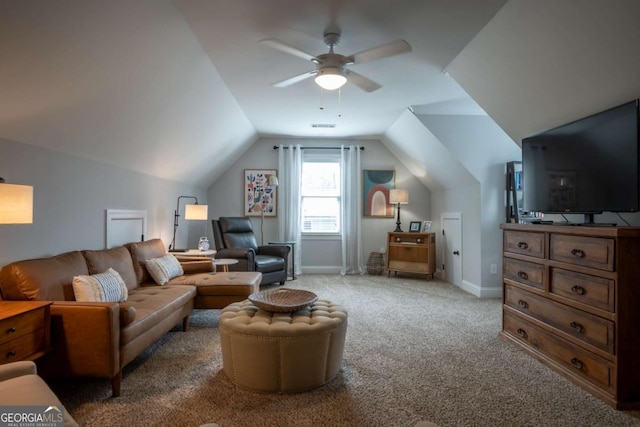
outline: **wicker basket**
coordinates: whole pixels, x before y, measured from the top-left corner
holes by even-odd
[[[367,266],[367,271],[369,275],[381,275],[384,270],[384,262],[383,253],[379,252],[371,252],[368,259]]]

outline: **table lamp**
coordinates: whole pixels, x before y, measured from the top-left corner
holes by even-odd
[[[28,224],[33,223],[33,187],[24,185],[7,184],[3,178],[0,178],[0,224]]]
[[[393,232],[402,232],[400,218],[400,204],[408,204],[409,200],[408,195],[408,191],[401,189],[390,189],[390,204],[397,204],[397,215],[396,228]]]

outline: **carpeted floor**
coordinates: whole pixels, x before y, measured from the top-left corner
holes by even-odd
[[[177,327],[125,368],[121,398],[110,398],[110,382],[106,380],[78,380],[52,383],[52,387],[77,421],[84,426],[195,426],[215,422],[221,427],[248,426],[413,426],[420,421],[430,421],[442,426],[640,426],[640,411],[626,412],[616,411],[497,337],[501,326],[501,301],[476,298],[445,282],[409,278],[373,276],[304,275],[285,286],[311,290],[320,297],[341,303],[350,314],[342,368],[337,377],[324,387],[308,392],[290,395],[262,394],[237,389],[223,375],[218,332],[218,310],[200,310],[192,315],[190,331],[184,333]]]

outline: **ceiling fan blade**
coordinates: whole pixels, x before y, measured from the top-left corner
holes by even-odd
[[[313,76],[317,74],[317,70],[312,70],[301,74],[288,78],[284,80],[272,83],[272,86],[277,87],[284,87],[292,85]]]
[[[367,92],[372,92],[381,88],[382,86],[374,81],[367,78],[362,75],[351,70],[347,70],[346,73],[349,82],[357,86],[363,90]]]
[[[359,64],[397,55],[412,51],[411,46],[404,40],[400,39],[395,41],[376,47],[357,53],[346,58],[346,59],[355,64]]]
[[[295,47],[285,43],[277,39],[273,38],[269,38],[259,41],[273,48],[292,55],[297,56],[303,59],[312,61],[316,62],[317,61],[316,57]]]

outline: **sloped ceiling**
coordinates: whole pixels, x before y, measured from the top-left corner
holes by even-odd
[[[206,186],[225,170],[219,167],[244,150],[257,139],[257,133],[178,11],[170,1],[101,1],[68,0],[24,2],[6,1],[1,2],[0,73],[0,137],[56,150],[167,179]]]
[[[455,105],[472,102],[466,93],[441,71],[497,12],[507,0],[400,0],[396,1],[346,0],[174,0],[74,0],[28,1],[0,0],[0,89],[0,138],[39,146],[171,180],[207,187],[261,135],[365,138],[383,135],[409,105]],[[339,25],[344,36],[337,50],[345,54],[358,52],[403,37],[413,46],[413,52],[357,66],[357,71],[382,84],[384,88],[370,94],[346,85],[338,107],[336,93],[324,94],[324,115],[319,111],[320,94],[312,79],[284,89],[272,88],[269,83],[309,69],[310,63],[259,44],[260,38],[275,37],[317,55],[328,51],[321,41],[323,30],[331,23]],[[334,120],[341,113],[337,129],[321,132],[312,129],[309,124]]]
[[[513,0],[507,3],[492,20],[447,68],[448,72],[482,107],[509,136],[520,145],[523,138],[556,126],[606,109],[640,97],[640,57],[638,53],[640,0],[607,0],[573,1],[541,0],[531,1]]]

